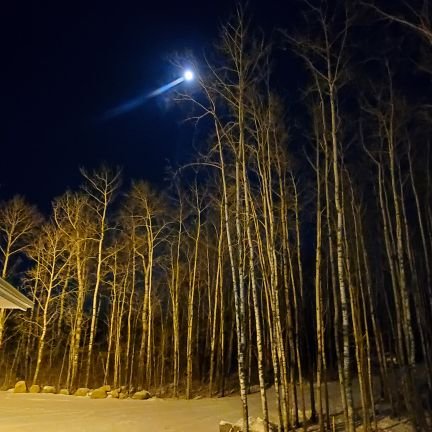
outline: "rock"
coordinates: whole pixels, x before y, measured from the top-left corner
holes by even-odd
[[[43,393],[55,394],[56,392],[56,388],[53,386],[49,386],[47,385],[43,387],[42,392]]]
[[[107,398],[107,392],[104,387],[102,387],[92,391],[90,396],[92,400],[93,399],[103,399]]]
[[[222,420],[219,424],[219,432],[242,432],[242,420],[240,420],[235,423],[230,423]],[[259,432],[264,431],[264,420],[258,417],[256,418],[249,417],[249,428],[250,432]],[[269,432],[277,432],[277,426],[269,422]]]
[[[75,391],[74,395],[77,396],[79,396],[84,397],[82,396],[87,396],[90,390],[87,388],[79,388]]]
[[[25,381],[19,381],[15,384],[14,389],[14,393],[27,393],[27,386]]]
[[[98,388],[102,390],[106,390],[104,391],[109,392],[111,391],[111,386],[109,385],[104,385]]]
[[[238,426],[229,422],[221,421],[219,424],[219,432],[241,432],[241,428]]]
[[[39,385],[35,384],[34,384],[30,387],[29,392],[32,393],[40,393],[41,389]]]
[[[264,427],[264,421],[262,418],[258,417],[255,419],[251,419],[250,417],[250,430],[251,432],[255,431],[259,432],[265,430]],[[275,424],[269,422],[268,428],[269,432],[276,432],[277,428]]]
[[[62,388],[59,392],[59,394],[64,395],[70,395],[69,390],[65,388],[63,390]]]
[[[120,391],[118,389],[114,389],[112,390],[111,390],[110,394],[112,398],[116,398],[118,399],[120,395]]]
[[[146,390],[142,390],[137,392],[132,396],[132,399],[139,400],[145,400],[151,398],[151,394],[147,391]]]

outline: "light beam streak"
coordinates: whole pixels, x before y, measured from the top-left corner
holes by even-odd
[[[183,82],[185,79],[184,77],[180,77],[175,80],[155,90],[148,95],[147,98],[150,98],[158,95],[163,93],[177,85]]]
[[[112,109],[107,111],[104,116],[104,119],[107,120],[118,116],[133,110],[140,106],[147,100],[151,98],[159,95],[163,93],[185,81],[185,77],[182,76],[167,84],[162,86],[146,95],[143,95],[136,98],[128,101]]]

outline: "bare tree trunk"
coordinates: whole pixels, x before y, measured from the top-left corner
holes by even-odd
[[[221,202],[220,209],[220,225],[218,233],[217,262],[216,274],[214,288],[214,292],[213,319],[211,331],[210,354],[209,388],[208,392],[210,397],[212,397],[213,391],[213,383],[215,364],[216,334],[218,320],[217,317],[217,313],[218,303],[221,310],[222,310],[223,297],[222,294],[222,282],[223,278],[222,265],[222,258],[223,232],[223,207]],[[218,324],[222,327],[223,324],[222,316]]]
[[[199,201],[199,192],[195,183],[194,193],[196,214],[196,233],[194,239],[193,265],[189,289],[188,298],[187,327],[187,346],[186,344],[187,352],[187,365],[186,376],[187,380],[186,385],[186,398],[190,399],[191,397],[193,372],[192,368],[193,364],[192,360],[193,354],[192,350],[193,342],[194,307],[194,299],[197,282],[197,271],[201,225],[201,215],[202,209],[201,204]]]
[[[104,244],[107,228],[107,212],[115,192],[119,185],[120,172],[112,173],[104,167],[99,171],[90,176],[84,170],[80,170],[82,174],[88,182],[87,191],[92,200],[89,200],[89,204],[98,219],[98,224],[96,236],[97,240],[97,261],[95,275],[95,282],[93,290],[92,307],[90,330],[87,351],[87,358],[85,374],[85,386],[88,387],[89,378],[92,362],[92,355],[97,323],[97,313],[99,306],[99,291],[102,280],[102,265],[104,260],[103,253]]]
[[[316,319],[317,360],[316,358],[317,374],[318,411],[320,432],[323,432],[329,426],[325,424],[324,418],[322,386],[323,374],[323,358],[325,355],[324,334],[323,311],[321,266],[322,256],[321,252],[322,246],[322,221],[321,198],[321,177],[320,158],[319,143],[316,143],[316,150],[315,168],[316,176],[316,234],[315,257],[315,297]],[[320,137],[318,131],[316,131],[316,138]]]

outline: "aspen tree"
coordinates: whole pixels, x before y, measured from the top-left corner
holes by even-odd
[[[1,271],[0,275],[4,279],[8,278],[11,260],[17,257],[17,255],[23,252],[30,243],[39,223],[41,222],[41,217],[36,208],[30,205],[21,196],[14,196],[11,200],[0,203],[0,259]],[[2,345],[6,319],[6,313],[4,309],[0,309],[0,348]]]
[[[109,229],[108,218],[108,211],[120,182],[120,171],[114,171],[114,172],[104,167],[90,174],[83,169],[80,171],[86,181],[83,187],[86,193],[89,197],[87,204],[93,217],[96,219],[95,226],[95,232],[92,236],[92,240],[96,242],[96,247],[97,251],[96,262],[95,279],[93,288],[92,307],[90,330],[87,349],[87,359],[84,383],[87,388],[89,380],[92,361],[92,355],[97,326],[97,311],[99,307],[99,291],[101,287],[102,279],[102,267],[104,260],[104,246],[107,233]]]
[[[192,236],[194,244],[192,255],[192,266],[190,274],[189,290],[188,295],[187,322],[186,363],[187,363],[186,378],[186,398],[190,400],[192,389],[192,364],[193,366],[192,359],[193,354],[192,349],[193,340],[194,312],[194,299],[198,281],[198,262],[200,239],[202,227],[202,214],[204,210],[204,206],[196,183],[195,181],[192,191],[193,208],[194,218],[195,232]]]
[[[83,333],[85,319],[84,310],[84,304],[88,289],[88,265],[91,254],[91,245],[89,241],[91,222],[88,211],[87,202],[87,197],[82,194],[68,192],[53,203],[54,220],[58,228],[65,236],[69,244],[70,259],[73,267],[72,276],[76,285],[76,298],[75,309],[72,313],[71,321],[68,368],[66,384],[69,389],[75,388],[80,365],[80,351]]]
[[[322,99],[321,109],[325,110],[323,117],[326,128],[326,154],[329,158],[329,166],[331,170],[333,186],[332,195],[336,219],[335,223],[336,261],[336,273],[333,279],[333,287],[335,294],[335,311],[339,310],[340,305],[342,344],[340,348],[336,346],[339,361],[338,365],[341,396],[344,408],[345,426],[349,432],[354,432],[354,410],[351,379],[350,330],[349,312],[345,269],[344,264],[346,251],[344,245],[344,212],[341,185],[341,161],[343,157],[343,148],[340,136],[340,120],[338,116],[338,93],[342,79],[347,36],[350,23],[346,10],[342,11],[340,29],[333,28],[335,15],[340,11],[336,9],[329,14],[322,6],[316,7],[308,3],[312,22],[319,26],[321,34],[321,42],[317,44],[314,40],[295,38],[289,38],[299,56],[303,59],[317,85],[315,90]],[[335,338],[338,339],[338,331],[339,319],[337,311],[335,317]],[[328,212],[330,212],[330,202],[327,200]],[[332,242],[331,236],[328,241]]]
[[[58,288],[61,284],[63,277],[68,265],[69,257],[67,250],[67,245],[60,230],[50,224],[43,226],[34,247],[29,250],[30,257],[37,262],[37,266],[41,269],[35,268],[33,278],[35,285],[38,285],[38,294],[35,298],[39,305],[41,310],[41,322],[37,324],[40,329],[40,333],[38,339],[37,355],[35,369],[32,380],[36,385],[39,375],[42,361],[45,353],[44,350],[49,331],[57,316],[57,302],[62,293]]]
[[[248,419],[246,362],[247,334],[246,305],[247,301],[245,281],[245,272],[247,260],[246,240],[243,223],[243,213],[248,194],[244,180],[246,141],[246,90],[252,81],[259,61],[259,52],[247,53],[248,41],[247,37],[248,29],[242,11],[238,8],[236,20],[223,27],[219,49],[226,62],[230,64],[232,72],[231,76],[223,76],[223,70],[219,71],[209,65],[210,74],[214,79],[208,82],[201,81],[203,91],[207,99],[208,107],[196,103],[204,109],[204,115],[210,115],[213,119],[216,138],[216,145],[215,149],[218,155],[217,166],[219,167],[222,184],[225,226],[234,295],[235,315],[237,342],[237,359],[243,417],[243,428],[245,432],[249,430]],[[227,104],[233,116],[232,124],[223,124],[219,112],[221,102]],[[230,168],[225,159],[228,152],[233,156],[232,171],[234,178],[233,182],[234,196],[229,195],[228,173]],[[230,212],[232,207],[234,215]]]

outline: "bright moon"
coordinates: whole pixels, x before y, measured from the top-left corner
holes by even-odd
[[[194,76],[193,72],[190,70],[186,70],[183,75],[185,80],[188,81],[189,81],[193,80]]]

